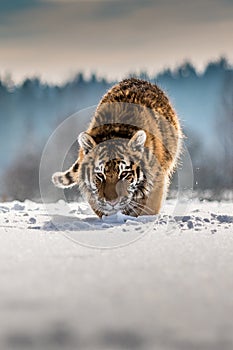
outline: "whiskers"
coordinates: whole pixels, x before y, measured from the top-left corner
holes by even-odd
[[[143,213],[146,215],[152,215],[154,214],[151,208],[150,209],[147,205],[139,203],[134,200],[131,200],[131,201],[128,205],[133,212],[137,214],[137,217],[141,211]]]
[[[107,209],[104,204],[101,201],[95,200],[94,201],[92,196],[89,196],[90,203],[93,210],[99,214],[100,213],[106,215],[110,215],[114,213],[115,211],[119,211],[127,215],[131,215],[136,217],[140,215],[154,215],[153,211],[150,207],[146,205],[136,201],[137,200],[127,198],[127,200],[121,201],[119,209],[114,210],[112,211]]]

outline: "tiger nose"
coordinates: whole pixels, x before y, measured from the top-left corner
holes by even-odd
[[[119,200],[118,201],[118,197],[117,199],[107,201],[109,204],[113,206],[117,204]]]
[[[106,184],[104,190],[104,194],[106,201],[110,201],[109,202],[113,201],[118,200],[118,193],[117,195],[115,184]]]

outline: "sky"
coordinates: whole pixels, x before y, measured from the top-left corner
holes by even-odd
[[[105,77],[109,79],[121,79],[131,72],[146,71],[153,75],[167,68],[173,69],[178,65],[188,60],[199,70],[203,70],[208,61],[218,59],[224,55],[232,65],[233,61],[233,0],[94,0],[0,0],[0,77],[3,78],[10,74],[16,83],[21,81],[28,76],[38,76],[43,80],[55,83],[60,83],[71,78],[76,72],[83,71],[87,76],[94,72],[100,77]]]

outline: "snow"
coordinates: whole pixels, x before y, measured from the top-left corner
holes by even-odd
[[[144,349],[149,350],[198,349],[229,350],[233,348],[233,296],[233,211],[231,202],[200,202],[196,199],[191,202],[183,216],[174,214],[175,200],[167,201],[161,215],[133,218],[118,213],[102,219],[97,218],[85,203],[72,203],[68,205],[61,201],[47,206],[29,201],[4,203],[0,204],[0,341],[0,349],[68,349]]]

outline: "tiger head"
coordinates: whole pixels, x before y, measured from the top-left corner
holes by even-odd
[[[144,130],[140,130],[135,133],[131,139],[111,139],[97,144],[94,140],[88,133],[84,132],[79,135],[78,140],[84,154],[82,162],[80,164],[78,178],[78,183],[81,191],[86,197],[91,206],[99,216],[113,214],[119,211],[125,214],[129,214],[135,216],[141,211],[140,200],[142,203],[147,191],[147,174],[143,157],[145,148],[146,134]]]

